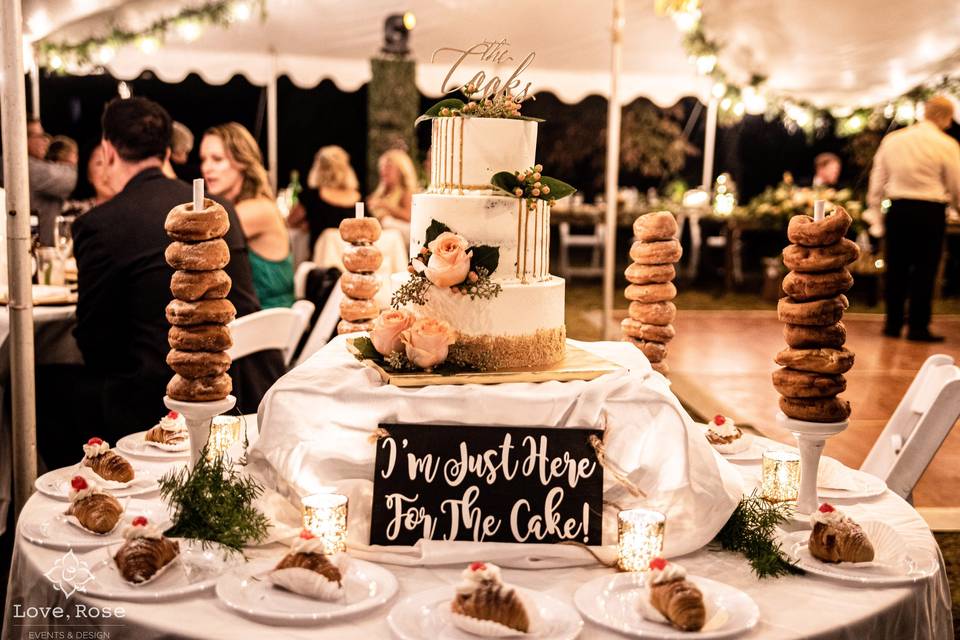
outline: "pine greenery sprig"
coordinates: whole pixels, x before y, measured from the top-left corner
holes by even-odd
[[[167,536],[197,539],[206,542],[216,542],[239,552],[249,542],[260,542],[266,538],[269,526],[269,520],[252,505],[263,492],[263,488],[255,479],[237,471],[227,456],[216,456],[211,460],[207,460],[207,447],[203,448],[193,469],[182,468],[167,473],[159,481],[161,497],[167,502],[173,513],[173,526],[165,532]]]
[[[799,575],[804,573],[796,564],[788,560],[775,536],[777,527],[788,520],[790,515],[790,506],[785,503],[771,503],[758,496],[755,491],[748,497],[742,498],[733,514],[715,538],[724,550],[738,552],[746,557],[758,578],[773,577],[789,574]]]

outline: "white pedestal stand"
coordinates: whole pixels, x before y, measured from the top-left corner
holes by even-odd
[[[808,515],[815,511],[819,506],[819,501],[817,491],[817,482],[819,462],[826,439],[841,432],[847,428],[848,422],[821,423],[796,420],[788,417],[783,412],[778,412],[776,418],[778,425],[790,431],[797,439],[801,462],[801,482],[796,509],[797,514]]]
[[[164,396],[164,403],[167,408],[183,415],[190,435],[191,457],[190,466],[191,470],[199,458],[200,452],[206,444],[210,434],[211,421],[214,417],[230,411],[236,405],[236,399],[232,394],[221,400],[209,402],[185,402],[172,399],[168,396]]]

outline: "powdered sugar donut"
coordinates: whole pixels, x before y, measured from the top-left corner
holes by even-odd
[[[165,251],[165,259],[172,268],[180,270],[203,271],[209,271],[222,269],[229,263],[230,257],[229,247],[223,239],[215,239],[196,243],[174,242],[169,245]]]
[[[653,212],[639,216],[635,221],[633,225],[634,236],[638,239],[647,242],[661,240],[667,240],[675,238],[678,232],[678,225],[676,219],[673,214],[667,211],[662,211],[658,212]]]
[[[676,305],[672,302],[667,301],[665,302],[646,303],[642,302],[631,302],[628,309],[628,313],[631,318],[646,324],[665,325],[672,323],[676,315]]]
[[[666,283],[672,281],[676,275],[674,264],[643,265],[636,263],[632,263],[625,271],[626,278],[630,283],[637,284],[643,284]]]
[[[676,289],[672,282],[644,285],[630,284],[625,290],[625,296],[628,300],[648,303],[669,301],[675,298],[677,293]]]
[[[381,266],[383,259],[382,253],[377,247],[369,245],[351,245],[345,248],[343,256],[343,262],[346,269],[351,272],[358,273],[373,273]]]
[[[639,241],[634,242],[630,250],[630,257],[635,262],[642,265],[663,264],[677,262],[682,256],[682,249],[678,240],[665,240],[664,241],[644,242]]]
[[[340,282],[341,290],[349,297],[355,299],[366,299],[373,298],[376,294],[380,287],[380,278],[374,274],[346,273],[341,276]]]
[[[339,227],[339,231],[342,239],[347,242],[353,244],[368,244],[376,242],[379,238],[381,234],[381,227],[380,223],[376,218],[368,217],[361,218],[347,218],[341,221]]]
[[[340,302],[340,314],[343,319],[351,322],[355,322],[359,320],[365,320],[372,319],[378,316],[380,311],[379,305],[375,300],[369,299],[363,300],[345,299]]]

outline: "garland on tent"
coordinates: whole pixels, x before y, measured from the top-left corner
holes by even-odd
[[[234,23],[246,21],[258,13],[262,21],[266,16],[266,0],[217,0],[192,8],[186,8],[173,15],[162,17],[143,29],[132,31],[114,25],[108,34],[92,36],[78,42],[51,42],[43,40],[35,44],[38,63],[42,66],[56,72],[80,71],[108,64],[120,48],[129,45],[136,45],[146,54],[154,53],[166,40],[169,35],[175,34],[184,41],[190,42],[199,38],[207,26],[229,26]]]
[[[808,102],[762,88],[767,79],[764,75],[753,74],[745,86],[737,86],[719,63],[720,43],[709,38],[704,31],[700,0],[654,0],[657,14],[671,17],[679,30],[684,33],[684,47],[699,73],[714,80],[712,95],[719,100],[718,118],[721,125],[735,124],[746,114],[764,114],[771,119],[779,116],[790,130],[802,130],[809,136],[829,125],[832,115],[838,136],[852,136],[866,129],[884,129],[893,121],[903,124],[913,123],[919,116],[918,109],[923,101],[937,93],[945,93],[960,98],[960,77],[944,75],[917,86],[898,97],[877,105],[855,109],[843,107],[825,109]]]

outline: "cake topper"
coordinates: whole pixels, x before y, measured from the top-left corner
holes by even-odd
[[[458,86],[452,86],[452,77],[463,62],[478,57],[481,63],[491,62],[496,65],[504,64],[515,59],[510,55],[509,42],[505,37],[498,40],[484,40],[465,49],[450,47],[443,47],[435,50],[430,61],[435,62],[438,55],[444,52],[451,52],[457,54],[457,58],[447,73],[441,86],[441,92],[445,94],[459,89],[473,99],[481,100],[494,99],[499,96],[508,97],[515,102],[519,103],[531,97],[530,92],[531,83],[527,83],[521,88],[520,74],[534,61],[536,53],[532,51],[524,58],[504,83],[498,76],[492,76],[488,79],[484,71],[479,71],[468,81]]]

